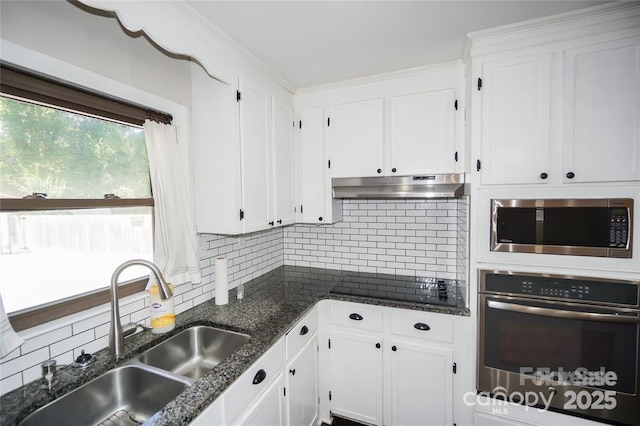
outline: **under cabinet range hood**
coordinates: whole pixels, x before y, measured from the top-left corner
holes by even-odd
[[[438,174],[434,175],[393,176],[385,177],[341,178],[332,178],[333,198],[417,198],[458,198],[464,195],[464,174]]]

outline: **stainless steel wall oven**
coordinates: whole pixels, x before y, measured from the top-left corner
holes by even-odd
[[[640,426],[640,398],[638,394],[640,379],[640,362],[639,351],[640,333],[639,282],[569,276],[480,270],[479,315],[478,392],[523,403],[615,424]]]

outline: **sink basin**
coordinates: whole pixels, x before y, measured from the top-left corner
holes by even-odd
[[[175,380],[136,366],[122,366],[109,371],[101,376],[39,409],[21,421],[20,426],[43,425],[132,425],[141,424],[188,387],[188,383]]]
[[[195,326],[184,330],[140,355],[138,359],[141,363],[165,370],[191,379],[199,379],[223,360],[234,352],[249,339],[249,335],[207,326]]]

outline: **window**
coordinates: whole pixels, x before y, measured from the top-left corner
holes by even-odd
[[[14,328],[22,329],[109,301],[107,289],[113,271],[120,263],[133,258],[153,259],[153,205],[144,132],[141,126],[145,118],[160,114],[15,70],[2,67],[0,102],[0,291]],[[120,281],[129,281],[128,293],[142,291],[149,270],[129,268],[121,276]]]

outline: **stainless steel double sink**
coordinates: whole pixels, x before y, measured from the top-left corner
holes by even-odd
[[[142,353],[122,365],[111,370],[30,414],[21,422],[19,426],[46,425],[137,425],[145,421],[198,379],[202,377],[228,356],[232,354],[249,339],[250,335],[208,326],[198,325],[186,329]]]

